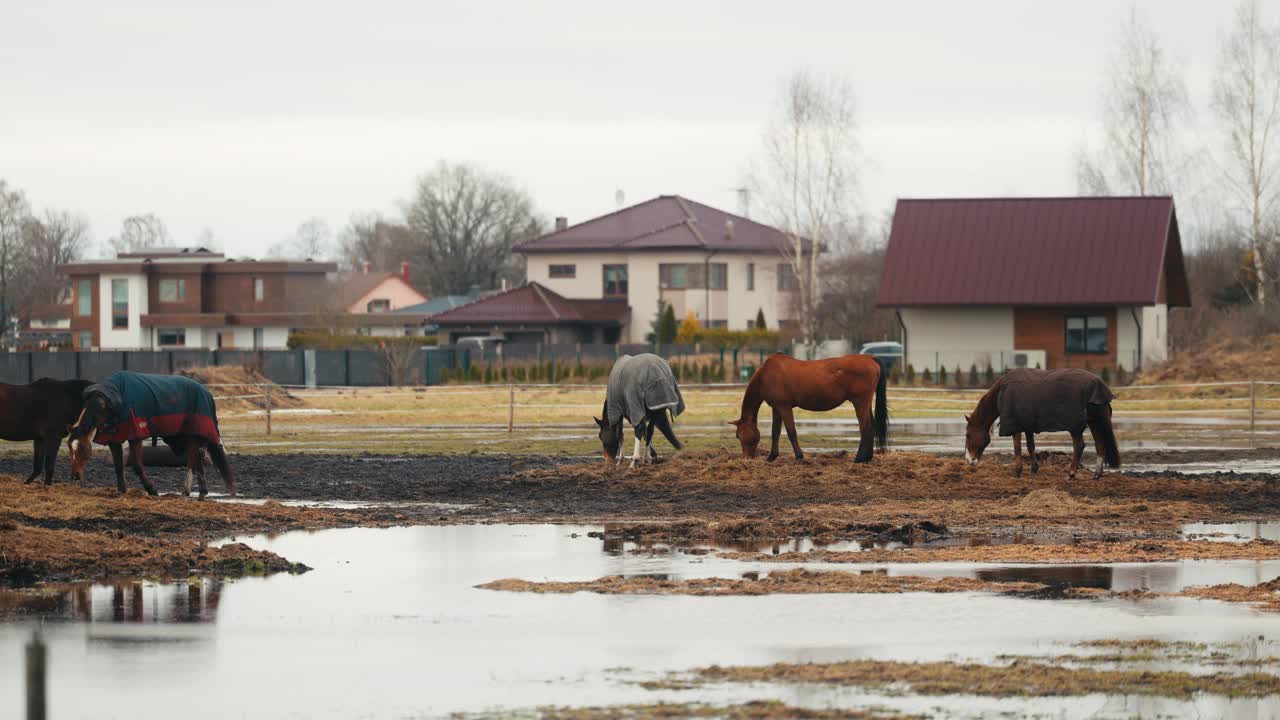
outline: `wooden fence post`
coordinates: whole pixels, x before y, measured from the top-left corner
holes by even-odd
[[[509,384],[508,432],[512,434],[514,427],[514,409],[515,403],[514,384]]]
[[[264,388],[266,428],[266,435],[270,436],[272,433],[272,393],[270,384],[265,384]]]
[[[39,631],[33,633],[32,640],[26,646],[26,720],[46,720],[46,672],[47,652]]]

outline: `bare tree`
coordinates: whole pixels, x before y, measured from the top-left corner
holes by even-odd
[[[139,251],[150,248],[167,246],[173,241],[163,221],[153,213],[129,216],[123,222],[120,232],[108,240],[109,249],[115,253]]]
[[[29,204],[23,192],[0,178],[0,341],[7,337],[12,309],[11,297],[13,289],[10,284],[21,249],[23,238],[23,228],[29,221],[31,212]]]
[[[785,240],[779,250],[793,271],[797,295],[795,305],[801,338],[812,351],[821,329],[817,308],[821,296],[819,256],[825,247],[837,240],[839,229],[847,226],[853,216],[853,201],[857,188],[859,150],[852,88],[844,78],[820,78],[800,70],[786,80],[773,119],[765,135],[763,159],[752,171],[751,186],[763,203],[769,219],[784,232]]]
[[[419,179],[415,198],[406,208],[406,223],[411,235],[407,259],[421,273],[430,292],[441,294],[463,294],[474,284],[484,288],[494,287],[503,279],[515,281],[523,275],[520,259],[511,250],[515,243],[539,235],[542,226],[535,213],[532,200],[509,179],[464,164],[452,165],[442,161],[436,168]]]
[[[39,217],[30,217],[23,227],[23,241],[16,265],[22,272],[15,285],[17,304],[29,309],[36,305],[62,302],[67,279],[57,271],[58,266],[79,259],[88,242],[88,224],[84,218],[70,212],[47,210]]]
[[[1280,36],[1275,29],[1264,26],[1257,0],[1245,0],[1237,8],[1234,26],[1223,42],[1213,86],[1213,107],[1223,124],[1230,166],[1225,174],[1229,188],[1247,210],[1248,221],[1244,223],[1256,280],[1256,302],[1266,304],[1271,277],[1268,267],[1268,226],[1274,219],[1276,196],[1275,176],[1277,168],[1272,145],[1280,116]]]
[[[1169,192],[1174,138],[1178,125],[1190,113],[1187,92],[1179,71],[1171,62],[1153,31],[1139,15],[1136,7],[1131,7],[1128,21],[1119,30],[1108,58],[1103,99],[1105,136],[1104,160],[1094,161],[1084,149],[1077,157],[1077,181],[1081,192],[1087,194],[1108,194],[1113,191],[1143,195]]]
[[[293,235],[273,245],[268,251],[267,256],[275,258],[307,258],[314,259],[330,257],[334,252],[331,230],[325,221],[313,216],[299,225]]]
[[[402,224],[388,221],[376,213],[354,214],[340,235],[338,254],[341,265],[348,270],[358,270],[366,260],[376,271],[385,272],[399,269],[395,266],[409,255],[410,236],[409,229]]]

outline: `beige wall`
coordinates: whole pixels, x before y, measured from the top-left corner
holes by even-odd
[[[628,268],[628,303],[631,308],[631,324],[624,329],[623,341],[638,343],[644,340],[656,311],[661,292],[659,286],[659,265],[666,263],[703,263],[709,259],[704,252],[645,252],[628,253],[586,253],[532,254],[527,256],[527,280],[539,283],[568,298],[599,298],[603,296],[603,266],[607,264],[626,264]],[[665,291],[680,317],[692,309],[701,321],[726,320],[730,329],[744,329],[755,320],[758,310],[763,310],[769,327],[777,329],[779,320],[791,318],[791,303],[786,294],[777,292],[776,267],[780,260],[777,254],[713,254],[708,261],[727,264],[727,290],[708,292],[704,290]],[[575,264],[575,278],[550,278],[549,267],[553,264]],[[755,290],[747,290],[747,263],[755,263]]]
[[[1014,346],[1014,325],[1012,308],[905,308],[900,311],[903,323],[907,330],[907,362],[920,372],[927,368],[935,372],[940,365],[952,372],[958,366],[967,373],[971,366],[1001,368],[1002,352],[1007,363]]]
[[[398,277],[389,277],[381,283],[352,304],[347,311],[351,313],[368,313],[368,302],[377,299],[386,299],[390,301],[390,310],[396,310],[424,302],[428,299]]]

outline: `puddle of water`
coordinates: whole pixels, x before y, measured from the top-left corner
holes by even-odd
[[[623,667],[650,676],[710,664],[759,664],[865,658],[920,660],[1061,652],[1057,643],[1108,637],[1233,642],[1276,631],[1276,618],[1226,604],[1171,598],[1139,603],[1118,600],[1049,602],[981,594],[819,595],[705,598],[519,594],[477,590],[474,585],[499,578],[589,579],[612,574],[654,574],[672,577],[740,576],[745,571],[769,572],[779,565],[728,562],[713,555],[605,553],[600,541],[581,537],[599,527],[468,525],[329,530],[240,538],[250,546],[272,550],[317,569],[306,574],[191,586],[145,584],[77,588],[48,605],[44,633],[49,646],[51,702],[60,718],[92,717],[169,718],[178,707],[186,718],[440,716],[452,711],[701,699],[738,701],[770,697],[794,704],[841,702],[855,696],[847,691],[778,687],[711,689],[690,694],[654,693],[613,678],[603,669]],[[21,698],[21,650],[38,618],[0,624],[0,697]],[[975,702],[1016,712],[1043,707],[1072,718],[1117,700],[1015,701],[900,697],[899,703],[968,708]],[[886,566],[895,575],[992,571],[993,566]],[[1111,586],[1119,586],[1153,568],[1110,567]],[[1232,566],[1261,577],[1280,569],[1256,563]],[[1258,717],[1258,705],[1245,703],[1240,717]],[[1211,704],[1210,717],[1236,716]]]
[[[1224,523],[1194,523],[1183,525],[1180,529],[1180,534],[1186,539],[1199,539],[1228,542],[1246,542],[1258,539],[1280,541],[1280,521],[1252,521],[1250,522]]]
[[[361,509],[378,508],[401,509],[428,509],[453,512],[472,507],[466,504],[430,502],[322,500],[273,500],[273,501],[285,506],[330,509]],[[232,497],[223,493],[209,492],[208,499],[225,503],[256,505],[262,505],[270,501],[265,498],[254,498]]]

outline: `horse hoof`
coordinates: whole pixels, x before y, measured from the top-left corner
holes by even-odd
[[[1016,466],[1015,469],[1015,477],[1021,477],[1023,469],[1022,466]]]
[[[771,463],[775,461],[776,461],[777,457],[779,457],[775,455],[771,455],[766,458],[766,461]]]
[[[1031,473],[1033,476],[1038,474],[1039,470],[1039,465],[1034,463],[1031,467]]]

